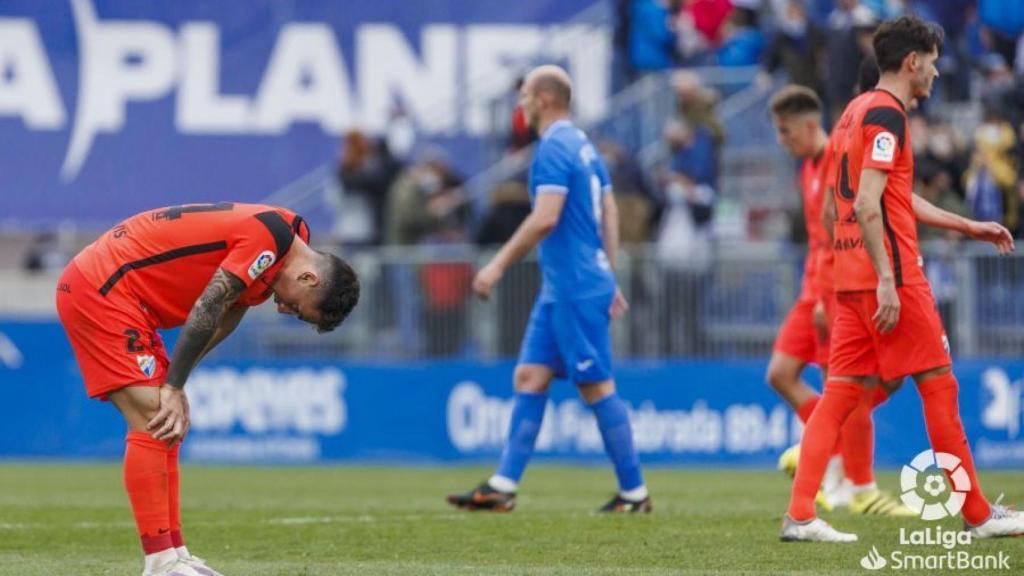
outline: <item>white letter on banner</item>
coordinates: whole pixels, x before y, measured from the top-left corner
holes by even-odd
[[[196,133],[245,133],[250,117],[250,103],[244,95],[219,95],[220,54],[219,31],[214,24],[206,22],[190,22],[183,26],[180,33],[180,59],[181,77],[177,94],[176,125],[179,132]]]
[[[371,24],[362,26],[357,31],[358,76],[359,81],[361,120],[369,130],[376,132],[384,130],[388,122],[393,102],[399,99],[414,118],[417,126],[427,133],[450,132],[455,128],[456,58],[457,33],[451,25],[431,25],[424,27],[422,34],[422,60],[418,60],[401,31],[392,25]]]
[[[278,134],[286,132],[292,123],[298,121],[318,122],[325,132],[337,134],[350,126],[353,116],[351,92],[347,72],[331,28],[324,24],[289,24],[282,29],[259,89],[255,115],[256,125],[263,132]]]
[[[65,122],[65,111],[37,29],[33,22],[27,19],[0,19],[0,116],[11,115],[20,116],[27,127],[34,129],[58,129],[63,127]]]
[[[82,62],[79,74],[79,89],[75,123],[70,144],[61,171],[63,181],[74,179],[88,154],[95,134],[102,132],[116,132],[124,126],[126,103],[131,100],[151,100],[164,96],[175,82],[175,42],[170,30],[156,22],[114,21],[100,23],[89,0],[72,0]]]
[[[541,30],[535,26],[480,25],[468,27],[466,42],[466,96],[469,106],[464,120],[466,129],[472,136],[484,135],[490,127],[488,122],[490,105],[494,99],[513,92],[513,83],[518,75],[526,72],[539,52],[542,38]]]

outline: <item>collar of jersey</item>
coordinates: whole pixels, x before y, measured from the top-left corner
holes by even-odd
[[[552,123],[545,131],[541,137],[542,140],[549,138],[553,133],[554,131],[563,126],[572,126],[572,121],[563,118]]]

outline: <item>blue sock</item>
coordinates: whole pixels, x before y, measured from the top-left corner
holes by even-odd
[[[502,454],[496,475],[509,479],[515,482],[519,481],[534,450],[535,442],[541,427],[548,398],[546,394],[522,393],[517,393],[509,425],[508,439]]]
[[[599,429],[603,439],[606,452],[613,463],[621,492],[636,489],[644,484],[638,458],[633,441],[631,426],[626,406],[619,396],[614,393],[591,405],[595,415]]]

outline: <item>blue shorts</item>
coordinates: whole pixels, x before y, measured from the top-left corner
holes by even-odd
[[[610,308],[614,294],[584,300],[545,302],[538,299],[533,308],[521,347],[518,364],[538,364],[550,367],[558,378],[566,378],[576,383],[596,383],[611,379]]]

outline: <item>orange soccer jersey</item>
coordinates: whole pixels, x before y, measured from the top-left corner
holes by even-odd
[[[830,241],[821,219],[821,214],[824,201],[824,195],[828,188],[826,180],[832,156],[827,145],[824,150],[815,157],[804,159],[800,169],[800,188],[803,199],[803,207],[805,224],[808,235],[808,250],[806,258],[800,298],[818,299],[821,295],[821,268],[824,258],[824,254],[830,251]]]
[[[888,172],[888,180],[882,197],[881,208],[884,232],[883,237],[897,287],[927,284],[919,249],[912,200],[913,156],[908,140],[909,134],[904,106],[895,96],[883,90],[871,90],[860,95],[849,104],[841,117],[831,140],[836,161],[834,196],[837,216],[834,226],[835,290],[840,291],[876,290],[877,276],[864,247],[854,209],[862,169],[870,168]]]
[[[129,293],[136,297],[154,318],[158,328],[176,327],[184,323],[193,305],[207,285],[219,266],[232,273],[249,287],[239,300],[242,305],[258,305],[269,297],[271,283],[296,234],[308,242],[308,228],[300,217],[284,209],[265,205],[220,202],[215,204],[198,204],[162,208],[136,215],[120,223],[82,251],[74,260],[82,275],[104,296],[116,291]]]

